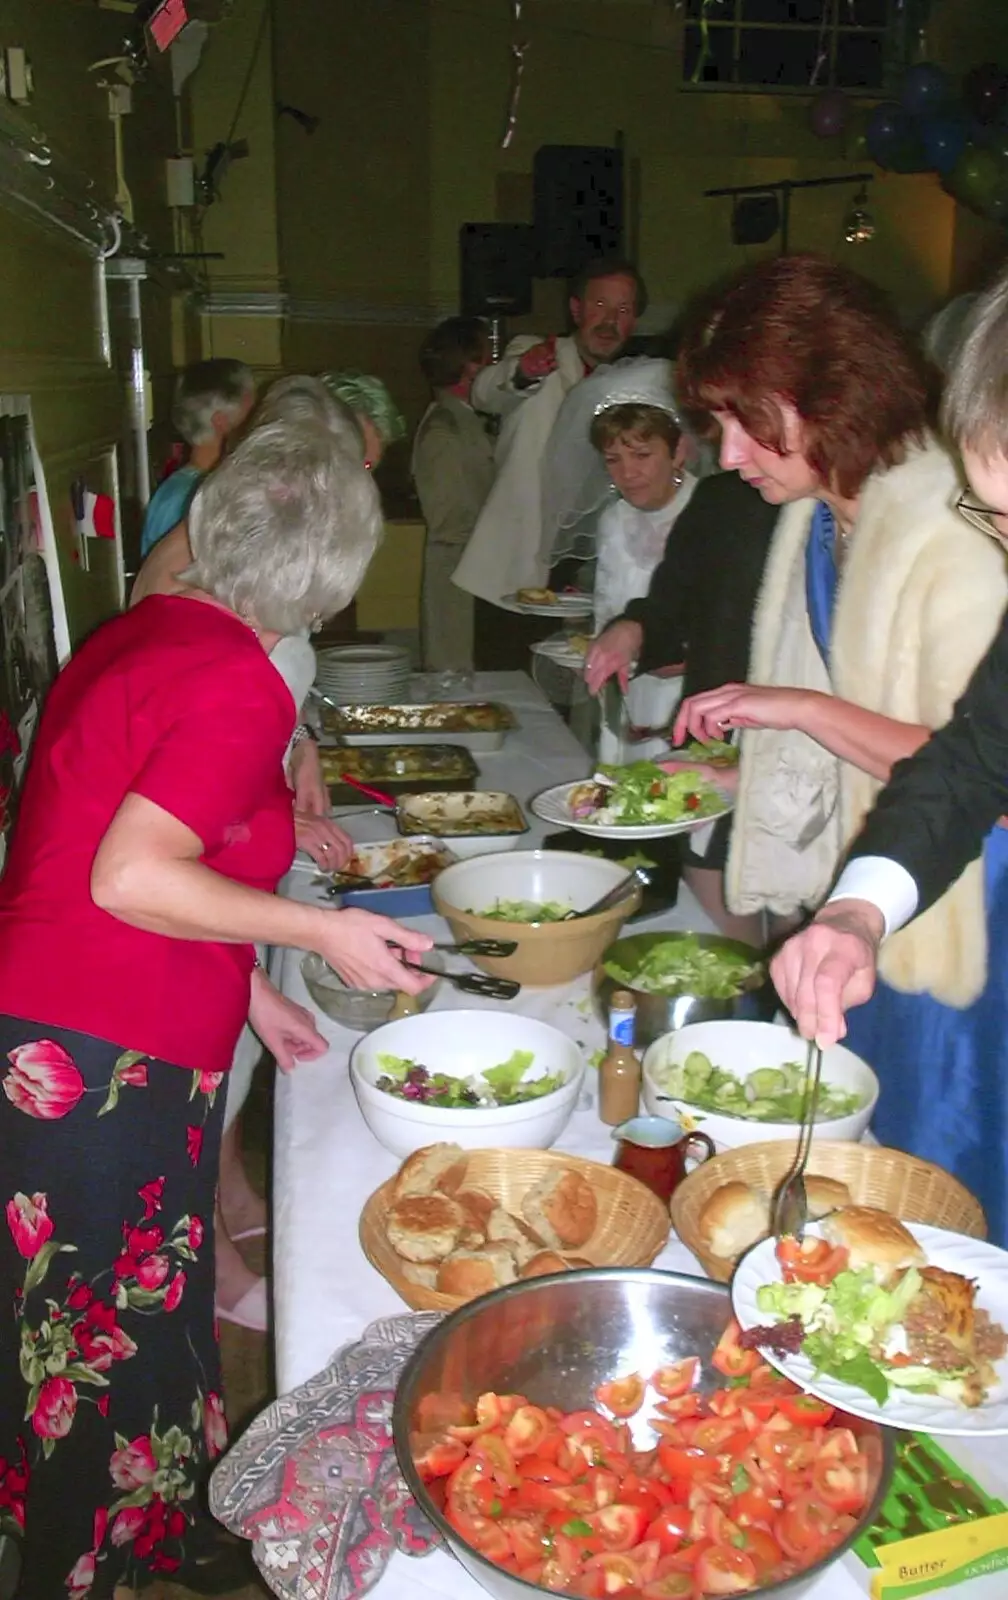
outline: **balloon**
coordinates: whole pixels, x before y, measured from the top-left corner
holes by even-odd
[[[920,135],[928,165],[944,177],[951,172],[968,142],[968,125],[963,117],[939,113],[922,118],[920,124]]]
[[[963,100],[968,110],[981,124],[989,124],[995,120],[1008,102],[1008,75],[995,63],[988,62],[971,69],[964,77],[962,85]]]
[[[944,181],[944,186],[954,198],[972,209],[983,213],[1003,184],[1005,176],[1004,166],[991,151],[968,145],[952,170]]]
[[[951,86],[947,75],[941,67],[929,62],[923,62],[910,67],[904,77],[899,101],[903,109],[912,115],[923,116],[938,110],[944,105],[950,96]]]
[[[1008,172],[1008,127],[998,124],[985,129],[986,136],[983,142],[984,147],[992,152]]]
[[[927,159],[916,121],[894,102],[884,102],[873,110],[866,129],[866,144],[871,157],[883,168],[903,173],[927,170]]]
[[[984,214],[988,219],[1002,226],[1008,226],[1008,189],[1003,188],[992,196],[985,209]]]
[[[838,89],[825,90],[811,103],[809,120],[812,131],[820,138],[831,138],[840,135],[846,127],[850,110],[850,103],[844,92]]]

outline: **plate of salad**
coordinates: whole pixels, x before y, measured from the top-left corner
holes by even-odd
[[[855,1270],[848,1251],[825,1237],[819,1224],[806,1229],[804,1241],[764,1239],[741,1259],[732,1282],[733,1306],[746,1342],[812,1397],[863,1418],[902,1429],[952,1435],[1008,1434],[1008,1252],[972,1237],[924,1225],[898,1224],[921,1249],[916,1262],[899,1267],[859,1259]]]
[[[731,811],[733,802],[726,791],[688,771],[669,773],[652,761],[640,761],[621,766],[600,765],[592,779],[557,785],[540,793],[532,802],[532,810],[542,821],[605,838],[640,839],[660,838],[693,831]]]
[[[507,1060],[465,1077],[438,1071],[414,1060],[389,1054],[378,1054],[377,1061],[379,1072],[375,1087],[398,1099],[443,1109],[495,1109],[541,1098],[563,1087],[567,1076],[562,1072],[532,1074],[536,1059],[532,1051],[516,1050]]]

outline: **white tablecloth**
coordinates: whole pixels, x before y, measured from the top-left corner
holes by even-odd
[[[357,1235],[358,1217],[369,1194],[397,1170],[398,1160],[377,1143],[361,1118],[349,1080],[346,1061],[357,1037],[314,1009],[300,976],[301,952],[276,951],[271,972],[285,994],[311,1008],[331,1048],[325,1056],[276,1081],[273,1190],[273,1288],[278,1392],[288,1391],[318,1371],[337,1347],[356,1338],[372,1319],[403,1311],[401,1299],[363,1257]],[[477,679],[480,696],[505,700],[517,711],[519,726],[500,753],[478,756],[485,786],[512,791],[523,803],[543,787],[585,774],[589,765],[586,754],[529,679],[522,674],[486,674]],[[403,1600],[420,1592],[476,1600],[483,1592],[449,1555],[439,1552],[422,1560],[395,1556],[381,1585],[382,1600]],[[590,1055],[604,1044],[604,1029],[590,1008],[587,976],[561,989],[525,990],[513,1005],[564,1030]],[[589,1073],[590,1084],[557,1147],[606,1162],[611,1158],[611,1135],[595,1114],[595,1078]],[[864,1567],[850,1557],[814,1590],[813,1600],[854,1600],[868,1592]],[[674,910],[648,926],[710,931],[707,919],[684,887]],[[674,1237],[654,1265],[669,1270],[701,1273],[697,1259]],[[987,1467],[1004,1454],[996,1442],[962,1452],[955,1441],[955,1455],[984,1469],[981,1475],[995,1487]],[[358,839],[387,837],[395,831],[393,821],[370,814],[355,820],[351,830]],[[463,996],[445,984],[434,1004],[439,1008],[497,1008],[498,1003]],[[974,1581],[965,1591],[971,1600],[992,1600],[1005,1594],[1004,1576]],[[297,863],[285,890],[298,897],[311,895],[312,865]],[[433,915],[414,924],[441,937],[450,936],[445,923]],[[535,845],[548,830],[530,816],[533,828],[522,844]]]

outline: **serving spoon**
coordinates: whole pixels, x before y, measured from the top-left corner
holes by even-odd
[[[651,879],[650,874],[639,866],[633,868],[611,889],[588,907],[582,910],[569,910],[560,920],[565,922],[580,919],[599,914],[622,901],[638,883],[644,887],[649,886]]]

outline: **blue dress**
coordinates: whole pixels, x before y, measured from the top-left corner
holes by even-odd
[[[871,1128],[881,1142],[944,1166],[978,1197],[986,1212],[991,1241],[1008,1246],[1008,964],[1001,955],[1008,946],[1008,830],[996,826],[985,841],[983,856],[988,939],[988,978],[981,996],[966,1010],[943,1005],[928,994],[910,994],[895,990],[880,979],[871,1000],[849,1012],[846,1044],[872,1066],[882,1089]],[[806,551],[806,589],[810,626],[826,664],[836,579],[832,518],[826,506],[819,506]]]

